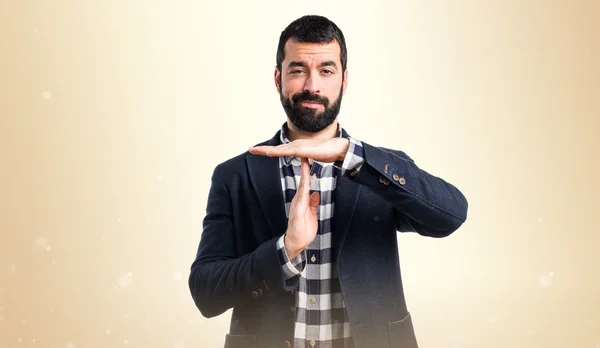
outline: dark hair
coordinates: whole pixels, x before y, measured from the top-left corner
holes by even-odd
[[[306,43],[323,43],[325,44],[332,43],[335,38],[340,46],[340,58],[342,66],[342,71],[346,71],[347,57],[347,52],[345,40],[342,32],[335,23],[325,17],[316,15],[307,15],[297,19],[288,25],[282,32],[280,36],[276,58],[277,69],[282,70],[282,63],[285,57],[284,47],[288,40],[292,38],[299,42]]]

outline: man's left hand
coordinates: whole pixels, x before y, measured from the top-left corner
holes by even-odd
[[[275,146],[258,146],[249,148],[249,153],[271,157],[281,157],[292,156],[300,158],[309,158],[321,162],[329,163],[337,161],[343,161],[348,150],[350,142],[348,138],[338,137],[324,140],[308,139],[298,139],[286,144]]]

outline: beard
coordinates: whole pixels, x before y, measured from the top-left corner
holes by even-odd
[[[343,92],[341,87],[340,93],[336,101],[331,106],[328,97],[312,94],[307,91],[294,94],[291,99],[283,97],[280,90],[280,99],[283,107],[288,117],[292,123],[302,131],[313,133],[321,131],[334,122],[338,115],[340,110]],[[310,101],[319,103],[324,106],[324,111],[320,112],[316,108],[306,107],[299,103],[303,101]]]

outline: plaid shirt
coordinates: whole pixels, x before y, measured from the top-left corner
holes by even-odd
[[[332,262],[331,228],[334,210],[334,194],[337,177],[359,170],[364,162],[362,143],[350,137],[350,146],[343,162],[325,163],[313,161],[310,172],[311,178],[311,193],[316,191],[320,193],[320,204],[317,215],[319,221],[317,235],[310,245],[293,260],[289,259],[284,247],[284,234],[277,242],[277,250],[286,279],[286,290],[295,290],[295,298],[296,304],[294,348],[348,348],[354,345],[336,270]],[[289,209],[299,183],[301,174],[300,159],[293,157],[280,158],[281,181],[285,202],[286,214],[289,218]],[[282,126],[280,139],[282,144],[289,143],[286,133],[287,125]],[[338,123],[338,136],[342,138],[342,128]]]

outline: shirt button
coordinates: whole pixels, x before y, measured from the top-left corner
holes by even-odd
[[[406,182],[405,178],[401,177],[398,179],[398,182],[402,185],[404,185]]]
[[[283,345],[284,348],[291,348],[291,344],[288,340],[284,340]]]
[[[316,345],[316,341],[314,340],[310,340],[310,345],[314,347]]]
[[[311,261],[314,263],[316,260],[316,258],[314,254],[313,254],[311,258]]]
[[[315,172],[312,176],[313,179],[317,179],[316,173]]]
[[[258,297],[259,296],[257,291],[252,291],[252,293],[251,293],[254,298]]]
[[[315,304],[317,301],[315,297],[313,297],[310,299],[310,303],[312,304]]]

